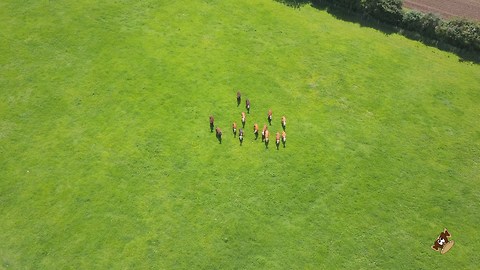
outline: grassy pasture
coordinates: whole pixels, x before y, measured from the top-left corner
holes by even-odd
[[[459,269],[476,269],[480,263],[478,252],[480,213],[480,67],[459,60],[456,56],[394,34],[388,36],[376,30],[336,19],[327,13],[307,6],[296,10],[270,0],[122,1],[6,1],[0,2],[0,269],[107,269],[111,268],[276,269],[434,269],[447,265]],[[280,115],[287,115],[287,147],[276,150],[272,142],[268,150],[258,141],[253,141],[252,126],[255,121],[264,126],[268,108],[273,110],[272,132],[280,131]],[[244,105],[236,107],[235,94],[238,88],[252,103],[251,113],[247,115],[246,136],[242,148],[229,132],[232,121],[239,121]],[[445,226],[452,232],[456,245],[443,256],[430,250],[430,245]],[[212,113],[225,135],[221,145],[209,131],[208,117]]]

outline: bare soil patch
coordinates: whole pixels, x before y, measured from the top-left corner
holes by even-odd
[[[480,22],[480,0],[404,0],[404,7],[406,8],[418,10],[425,12],[429,12],[437,14],[444,18],[450,19],[448,18],[460,17],[470,19],[475,21]]]

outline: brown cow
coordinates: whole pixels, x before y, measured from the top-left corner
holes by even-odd
[[[285,131],[282,131],[282,143],[284,148],[285,148],[286,140],[286,135]]]
[[[213,132],[214,124],[214,117],[211,115],[209,118],[211,132]]]
[[[233,132],[235,138],[236,136],[237,130],[237,126],[236,122],[233,122],[232,126],[232,130]]]
[[[242,145],[244,136],[244,132],[243,129],[240,129],[239,132],[239,137],[240,145]]]
[[[216,136],[219,141],[220,145],[222,141],[222,132],[220,128],[216,127],[215,132],[216,130]]]
[[[447,230],[446,227],[444,230],[435,241],[433,246],[431,246],[435,251],[439,251],[439,249],[442,250],[445,244],[449,242],[448,237],[452,236],[451,235]]]
[[[250,109],[250,100],[248,99],[246,99],[246,105],[247,113],[249,113]]]
[[[241,102],[241,94],[239,90],[237,93],[237,108]]]
[[[254,129],[255,140],[257,140],[258,136],[258,125],[256,122],[254,125],[253,131]]]
[[[266,130],[265,131],[265,144],[266,148],[268,148],[269,140],[269,133],[268,129]]]
[[[265,132],[268,128],[267,125],[264,125],[262,132],[262,143],[265,139]]]
[[[246,115],[245,112],[242,112],[241,114],[242,128],[246,127],[245,126],[246,119]]]
[[[284,116],[282,116],[281,122],[283,130],[287,129],[286,128],[286,117]]]
[[[280,141],[280,134],[278,131],[276,134],[276,143],[277,151],[279,149]]]
[[[270,125],[271,125],[272,117],[272,111],[270,108],[268,112],[268,117],[267,118]]]

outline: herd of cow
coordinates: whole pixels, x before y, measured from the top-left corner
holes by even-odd
[[[280,143],[281,141],[285,149],[286,144],[286,131],[285,133],[286,125],[286,117],[282,115],[281,123],[283,130],[281,136],[279,132],[276,133],[276,146],[278,151]],[[216,137],[221,145],[222,139],[222,132],[219,127],[215,127],[213,114],[209,116],[210,125],[210,130],[213,134],[214,126],[215,128]],[[241,118],[242,128],[239,129],[238,135],[240,146],[243,144],[244,134],[244,130],[246,122],[246,116],[245,112],[241,112]],[[265,147],[268,148],[269,141],[269,137],[270,133],[266,124],[265,124],[262,131],[262,140],[265,144]],[[259,127],[256,122],[253,126],[253,131],[256,141],[258,137]],[[234,138],[237,136],[237,125],[235,120],[232,125],[232,130]],[[270,126],[272,123],[272,110],[270,109],[267,115],[267,120]],[[250,100],[246,98],[245,106],[248,113],[250,113]],[[241,102],[241,93],[237,91],[237,106],[239,106]]]

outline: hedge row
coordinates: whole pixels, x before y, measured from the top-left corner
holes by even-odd
[[[404,1],[400,0],[312,0],[313,3],[327,3],[330,5],[340,6],[348,10],[356,12],[405,29],[414,31],[427,37],[453,45],[457,47],[473,50],[480,51],[480,24],[464,19],[444,20],[434,14],[429,13],[427,14],[417,11],[404,11],[402,7]]]

